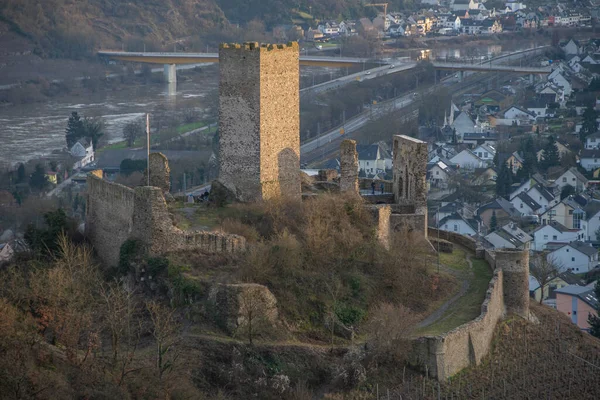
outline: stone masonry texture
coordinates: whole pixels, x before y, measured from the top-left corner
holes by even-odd
[[[121,245],[128,239],[131,232],[134,206],[134,190],[122,185],[105,181],[95,173],[89,173],[87,180],[87,200],[85,229],[86,235],[90,240],[103,262],[112,266],[118,263]]]
[[[479,364],[483,358],[491,349],[493,336],[497,323],[508,313],[515,313],[529,319],[528,265],[529,261],[529,250],[499,249],[494,251],[477,252],[478,257],[483,257],[494,271],[494,275],[489,284],[485,299],[481,308],[481,314],[474,320],[438,336],[426,336],[418,338],[413,341],[413,350],[410,357],[413,364],[427,370],[432,375],[443,381],[467,367]],[[454,241],[461,235],[445,237],[452,242],[463,244],[464,241]]]
[[[138,187],[134,190],[122,185],[102,180],[94,174],[88,174],[88,193],[86,221],[86,234],[104,263],[113,266],[118,264],[121,245],[128,239],[136,239],[140,241],[149,255],[156,256],[170,252],[184,250],[199,251],[207,253],[232,253],[244,251],[246,247],[246,240],[242,236],[203,231],[182,231],[173,225],[162,190],[157,187]]]
[[[166,156],[161,153],[151,153],[149,161],[150,173],[150,186],[158,187],[164,192],[169,192],[170,188],[170,170],[168,160]]]
[[[358,168],[359,168],[358,155],[356,148],[356,141],[347,139],[340,144],[340,191],[345,192],[350,192],[358,195],[359,191]]]
[[[219,123],[220,181],[235,194],[238,200],[248,202],[284,196],[299,199],[301,195],[299,158],[300,154],[299,127],[299,48],[296,42],[285,45],[261,45],[257,43],[235,44],[222,44],[219,49],[220,69]]]
[[[395,135],[393,139],[393,186],[394,202],[400,206],[407,206],[412,208],[412,214],[420,216],[419,218],[407,218],[404,225],[407,229],[422,231],[425,237],[427,237],[427,186],[426,182],[427,152],[427,143],[404,135]],[[399,230],[400,224],[397,224],[393,229]]]
[[[528,249],[524,250],[510,249],[498,249],[494,252],[496,267],[502,270],[504,275],[504,301],[507,313],[514,313],[525,318],[529,318],[529,286],[528,282],[529,274],[529,253]]]

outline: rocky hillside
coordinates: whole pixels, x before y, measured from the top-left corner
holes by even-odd
[[[0,32],[0,48],[5,49],[13,47],[23,51],[22,39],[28,44],[27,49],[44,58],[62,58],[79,59],[91,55],[94,48],[125,48],[139,47],[140,43],[146,44],[147,48],[162,48],[177,40],[209,36],[222,30],[227,31],[230,23],[243,25],[252,20],[262,22],[268,31],[274,24],[311,21],[313,16],[300,10],[311,11],[316,18],[334,18],[356,16],[375,12],[372,8],[364,9],[359,0],[324,0],[317,2],[309,1],[302,4],[295,0],[76,0],[5,0],[0,3],[0,24],[4,25]]]
[[[10,43],[15,40],[14,36],[26,39],[35,53],[43,57],[54,58],[83,58],[94,48],[119,48],[130,41],[142,40],[153,45],[165,45],[172,41],[215,28],[226,22],[225,15],[213,0],[90,0],[83,1],[65,0],[47,0],[42,2],[31,0],[5,0],[0,5],[0,21],[5,23],[7,27],[0,37],[0,43]]]

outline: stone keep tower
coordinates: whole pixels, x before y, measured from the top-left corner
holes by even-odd
[[[503,273],[503,287],[504,303],[508,314],[513,313],[517,314],[525,318],[529,318],[529,249],[520,250],[518,249],[506,249],[496,249],[495,256],[496,268],[500,268]]]
[[[421,220],[419,224],[427,237],[427,183],[426,179],[427,167],[427,156],[428,154],[427,143],[404,135],[395,135],[393,138],[393,187],[394,201],[398,208],[402,210],[401,214],[413,214],[419,216]]]
[[[300,199],[301,195],[300,175],[299,104],[299,47],[295,41],[286,45],[261,45],[257,43],[233,44],[221,44],[219,51],[220,72],[219,121],[219,139],[220,181],[241,201],[257,201],[282,196]]]

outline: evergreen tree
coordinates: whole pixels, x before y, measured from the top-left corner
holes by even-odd
[[[29,184],[32,189],[41,190],[45,189],[48,184],[49,183],[44,169],[41,164],[37,164],[34,171],[30,177]]]
[[[538,165],[535,147],[532,136],[527,138],[527,139],[521,142],[521,152],[523,159],[523,163],[517,174],[517,179],[522,180],[528,178],[536,172],[537,172]]]
[[[71,118],[69,117],[67,126],[66,131],[66,139],[68,150],[80,139],[85,136],[85,128],[83,122],[79,116],[77,112],[72,112]]]
[[[25,173],[25,168],[23,164],[21,162],[17,170],[17,183],[21,183],[25,182],[26,178]]]
[[[89,137],[92,143],[94,150],[96,150],[99,139],[104,135],[104,124],[102,120],[98,118],[88,118],[86,117],[83,121],[83,133],[84,137]]]
[[[490,231],[492,232],[496,230],[498,222],[497,223],[497,218],[495,210],[494,209],[490,222]]]
[[[549,136],[548,141],[543,150],[542,154],[542,158],[540,163],[540,167],[544,170],[546,170],[551,167],[556,166],[560,164],[560,157],[556,143],[556,142],[553,136]]]
[[[561,191],[560,197],[561,201],[566,198],[575,193],[576,192],[574,187],[568,184],[566,185],[565,185]]]
[[[497,177],[496,184],[496,195],[502,197],[507,198],[510,194],[511,190],[511,186],[513,182],[513,178],[512,169],[505,163],[501,166]]]
[[[453,128],[452,135],[452,144],[457,144],[458,142],[456,130],[457,129]]]
[[[580,132],[580,140],[584,143],[587,136],[598,131],[598,124],[597,120],[598,116],[598,112],[594,110],[590,105],[585,110],[583,114],[583,119],[582,126]]]
[[[598,305],[595,312],[599,315],[594,315],[590,314],[588,318],[588,323],[590,324],[590,328],[589,333],[595,337],[600,338],[600,305]],[[598,280],[595,285],[594,290],[596,298],[600,300],[600,280]]]

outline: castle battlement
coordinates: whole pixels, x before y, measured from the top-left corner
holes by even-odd
[[[299,46],[298,42],[289,42],[285,44],[276,44],[252,42],[244,42],[243,44],[235,43],[222,43],[219,45],[219,49],[229,50],[260,51],[260,52],[276,50],[284,50],[299,51]]]

